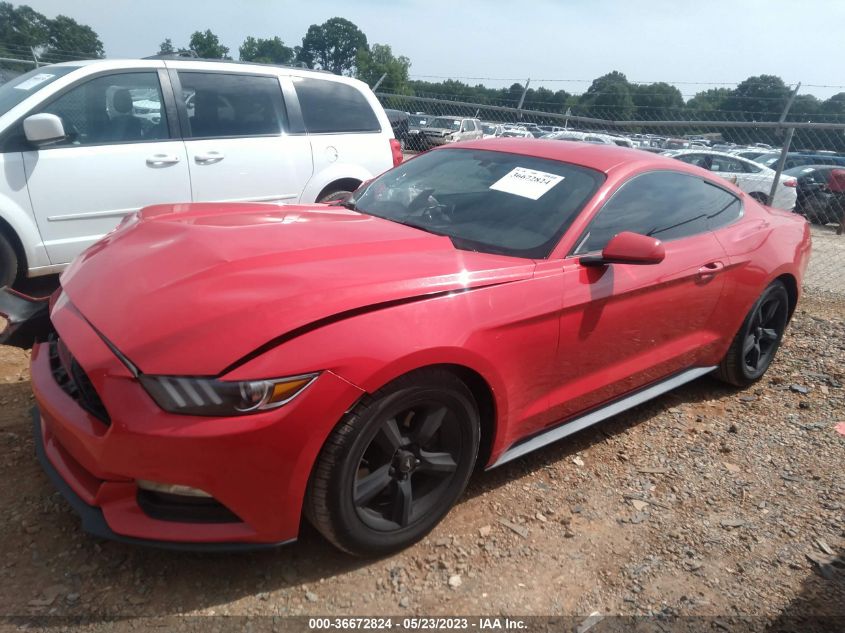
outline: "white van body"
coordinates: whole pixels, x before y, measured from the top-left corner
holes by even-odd
[[[391,167],[401,154],[393,150],[391,125],[374,94],[362,81],[318,71],[268,65],[189,59],[150,59],[146,60],[94,60],[43,66],[0,86],[0,286],[18,276],[34,276],[59,272],[76,256],[117,225],[123,217],[149,204],[190,201],[257,201],[275,203],[314,203],[337,191],[349,191]],[[66,136],[53,142],[31,142],[42,137],[58,117]],[[24,121],[35,114],[41,117],[31,120],[24,131]]]

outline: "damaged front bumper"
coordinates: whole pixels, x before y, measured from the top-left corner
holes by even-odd
[[[0,291],[0,344],[29,349],[36,341],[45,340],[54,331],[49,316],[49,297],[35,298],[23,294],[4,286]]]

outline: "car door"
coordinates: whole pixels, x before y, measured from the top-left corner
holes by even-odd
[[[550,394],[551,422],[566,419],[690,367],[698,366],[721,342],[722,332],[712,325],[712,317],[721,298],[726,252],[709,228],[710,219],[724,213],[723,207],[740,204],[735,196],[702,178],[671,171],[657,171],[640,174],[623,183],[600,209],[578,241],[573,253],[563,261],[563,308],[560,320],[560,339],[557,365],[558,387]],[[600,251],[614,235],[624,230],[649,235],[663,240],[666,253],[664,261],[651,265],[613,264],[601,267],[581,265],[579,256]]]
[[[296,203],[313,172],[311,148],[305,133],[292,133],[279,79],[276,74],[256,74],[210,71],[194,66],[181,67],[178,62],[167,62],[176,94],[189,166],[193,201],[250,201]]]
[[[122,217],[144,206],[157,203],[191,201],[190,183],[184,145],[176,136],[172,105],[167,109],[165,98],[172,98],[162,87],[161,77],[156,69],[149,68],[98,74],[66,89],[32,113],[49,113],[57,115],[62,120],[67,136],[63,141],[23,153],[27,185],[34,213],[50,262],[55,265],[68,263],[85,248],[115,227]]]

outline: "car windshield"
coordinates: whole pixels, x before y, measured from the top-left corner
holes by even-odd
[[[59,78],[79,68],[78,66],[47,66],[32,70],[9,81],[0,86],[0,116],[6,113],[25,99],[37,92]]]
[[[431,151],[385,173],[356,194],[347,204],[357,211],[449,237],[457,249],[531,258],[546,258],[579,212],[604,180],[602,172],[563,162],[495,151],[455,148]]]
[[[430,121],[431,117],[427,116],[414,115],[410,115],[409,120],[411,125],[416,126],[424,126]]]
[[[487,124],[482,124],[482,129],[483,133],[488,134],[495,134],[496,130],[496,126]]]
[[[435,118],[430,122],[428,126],[434,128],[448,129],[455,130],[459,130],[461,125],[461,120],[457,119],[441,118]]]

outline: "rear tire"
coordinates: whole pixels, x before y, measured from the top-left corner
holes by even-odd
[[[783,282],[775,281],[766,288],[750,310],[718,368],[718,375],[721,380],[739,387],[745,387],[759,380],[768,369],[780,345],[789,317],[789,297]]]
[[[11,286],[17,278],[19,271],[19,266],[16,252],[5,236],[0,232],[0,287]]]
[[[479,446],[480,426],[477,406],[467,386],[450,372],[434,368],[415,371],[397,379],[373,394],[366,397],[344,417],[328,438],[318,458],[310,479],[304,507],[305,515],[323,536],[341,550],[360,556],[384,555],[404,548],[423,538],[447,513],[464,491],[475,464]]]

